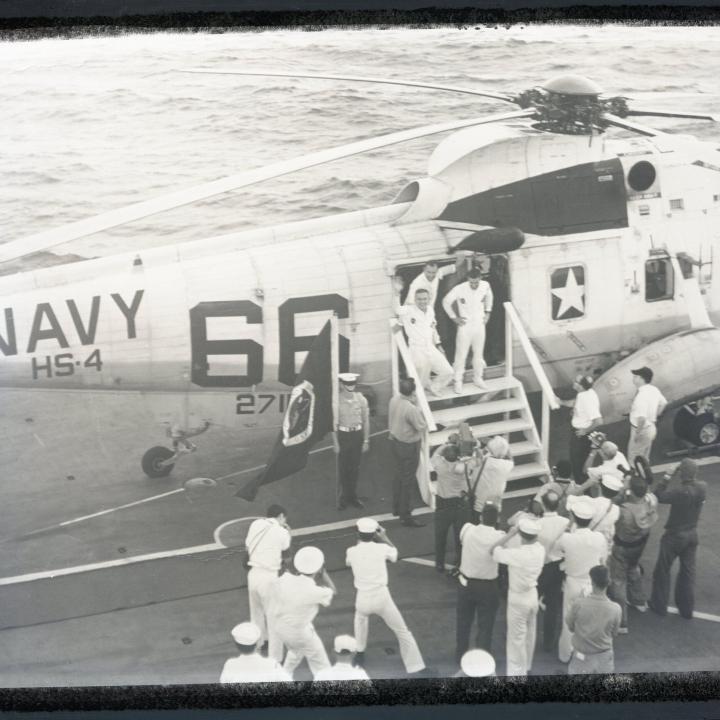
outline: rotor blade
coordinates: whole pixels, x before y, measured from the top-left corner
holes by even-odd
[[[604,116],[610,125],[633,131],[639,134],[651,137],[665,135],[666,133],[652,128],[650,127],[631,122],[608,113],[607,112]]]
[[[275,77],[334,80],[405,86],[467,94],[491,98],[516,104],[511,96],[489,91],[466,88],[408,81],[403,81],[387,79],[350,76],[341,76],[331,75],[269,72],[257,71],[248,72],[244,71],[191,69],[179,71],[181,72],[199,74],[235,75],[244,76]]]
[[[55,229],[45,231],[0,245],[0,263],[115,227],[165,211],[304,169],[373,150],[420,138],[463,128],[495,122],[533,116],[534,110],[518,110],[512,112],[479,118],[453,121],[404,130],[308,154],[191,187],[117,209]]]
[[[707,120],[715,122],[720,121],[718,117],[708,113],[676,112],[659,110],[643,109],[632,109],[627,112],[627,116],[641,116],[658,117],[681,118]]]

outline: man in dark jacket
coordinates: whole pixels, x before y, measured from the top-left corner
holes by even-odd
[[[675,601],[681,616],[692,620],[694,607],[694,591],[696,563],[696,555],[698,543],[697,525],[706,496],[707,483],[697,480],[697,463],[689,458],[684,458],[671,477],[665,474],[655,491],[658,501],[671,506],[654,572],[652,593],[649,608],[660,615],[666,615],[670,588],[670,570],[676,558],[680,559],[680,567],[675,586]],[[667,487],[672,478],[674,487]]]

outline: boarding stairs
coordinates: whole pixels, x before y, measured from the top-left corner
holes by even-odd
[[[511,454],[515,465],[507,483],[505,498],[532,496],[549,476],[548,454],[550,425],[549,410],[558,407],[554,392],[512,302],[504,303],[506,328],[505,337],[506,345],[504,374],[498,377],[485,378],[486,389],[480,389],[471,382],[464,382],[462,394],[455,393],[451,385],[439,396],[427,393],[422,387],[403,333],[392,327],[392,362],[393,390],[397,394],[400,375],[400,357],[404,365],[406,374],[416,380],[418,404],[427,422],[428,429],[422,442],[421,459],[418,470],[418,484],[424,501],[432,507],[433,499],[430,489],[430,458],[435,449],[446,441],[451,434],[457,432],[460,423],[467,422],[474,436],[484,442],[496,435],[502,436],[509,442]],[[522,352],[542,391],[541,427],[536,426],[523,383],[513,373],[513,358],[516,351]]]

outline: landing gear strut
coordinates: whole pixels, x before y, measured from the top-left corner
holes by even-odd
[[[168,476],[173,469],[175,464],[181,456],[194,452],[198,449],[195,444],[189,441],[190,437],[196,436],[206,431],[210,426],[210,422],[206,420],[202,427],[186,431],[175,425],[168,429],[167,434],[172,440],[173,449],[163,446],[155,446],[146,451],[141,460],[142,469],[148,477],[155,479]]]

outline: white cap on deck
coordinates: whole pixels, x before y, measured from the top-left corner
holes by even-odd
[[[309,575],[313,575],[321,569],[324,563],[324,554],[319,548],[312,546],[306,546],[297,551],[294,557],[294,566],[299,573]]]
[[[496,664],[491,654],[484,650],[478,649],[468,650],[463,656],[460,663],[462,671],[469,677],[486,677],[495,674]]]
[[[261,632],[258,626],[252,622],[244,622],[235,626],[231,632],[232,636],[236,643],[247,646],[255,645],[261,637]]]
[[[340,635],[335,637],[334,642],[334,652],[339,653],[344,651],[351,652],[357,652],[357,641],[353,636],[347,635]]]
[[[371,518],[360,518],[356,524],[359,532],[364,533],[373,533],[377,531],[379,527],[377,521]]]

